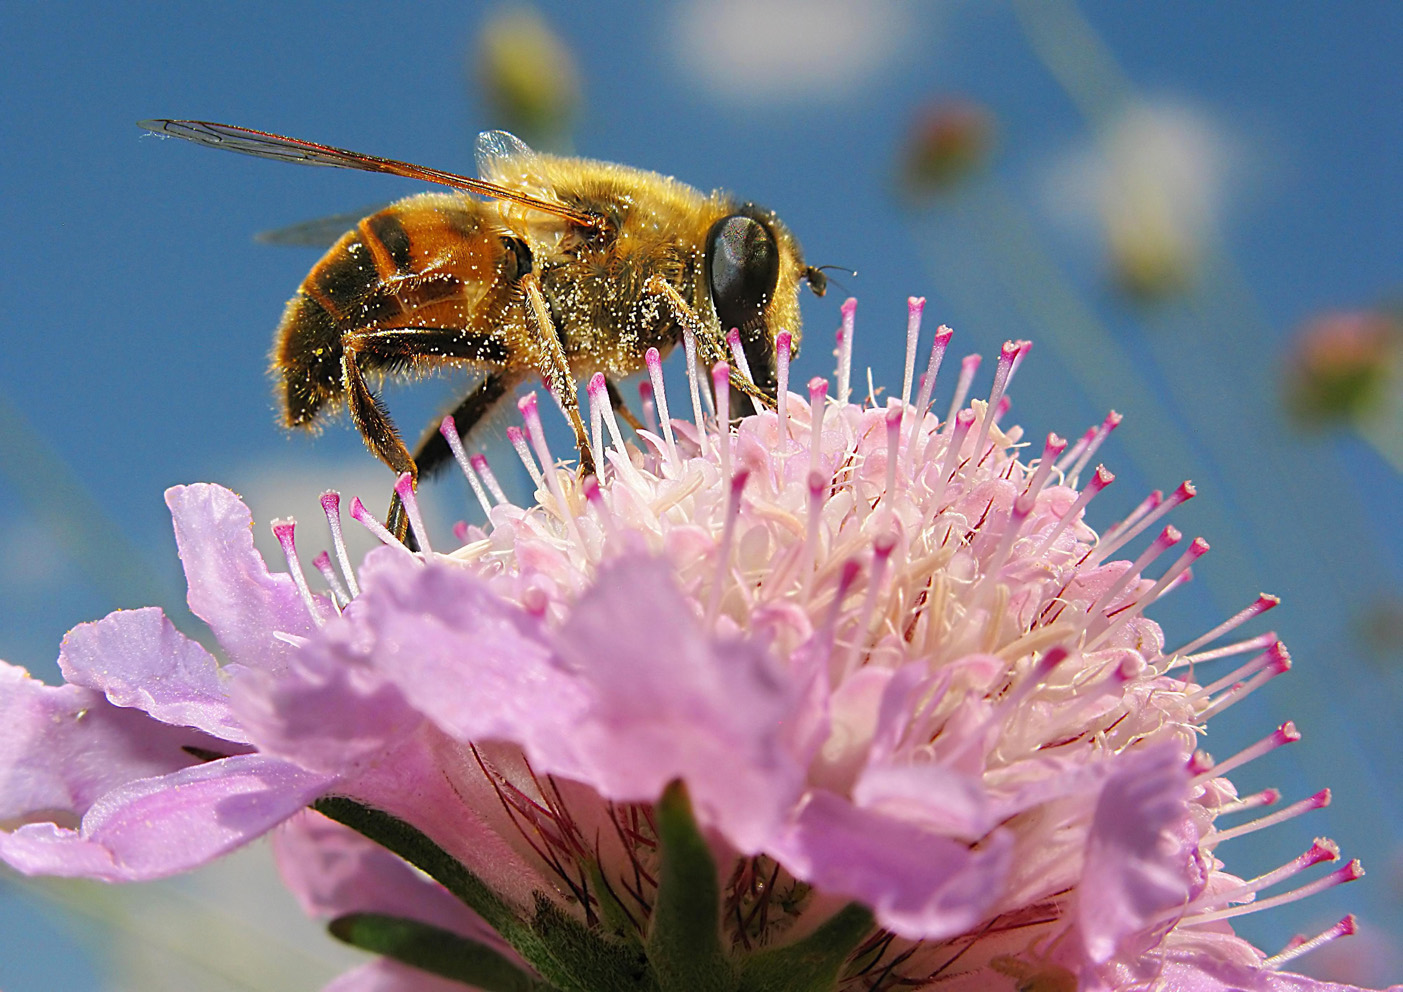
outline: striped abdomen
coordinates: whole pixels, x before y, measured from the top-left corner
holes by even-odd
[[[284,421],[288,427],[310,427],[326,406],[337,407],[344,398],[343,350],[355,349],[361,370],[382,374],[421,371],[451,360],[499,367],[510,356],[500,339],[474,330],[494,326],[487,316],[506,304],[507,270],[516,271],[510,247],[491,232],[478,204],[453,194],[425,194],[401,201],[365,219],[333,245],[307,276],[295,297],[289,301],[275,337],[270,369],[278,376]],[[404,335],[375,334],[398,329],[460,330],[450,349],[405,346]]]

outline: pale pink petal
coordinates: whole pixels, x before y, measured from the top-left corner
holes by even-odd
[[[798,689],[761,646],[749,641],[722,641],[707,634],[678,590],[669,564],[654,558],[626,557],[601,568],[595,585],[583,595],[554,639],[560,659],[594,690],[590,713],[578,726],[560,726],[556,731],[572,741],[586,767],[585,779],[610,799],[654,800],[669,780],[684,778],[701,822],[719,828],[742,852],[757,852],[773,837],[802,788],[803,771],[785,746],[784,723],[796,707]]]
[[[337,792],[415,826],[497,893],[521,906],[531,903],[534,892],[551,888],[533,851],[529,855],[512,847],[508,840],[519,838],[521,830],[502,809],[501,799],[479,768],[474,747],[452,740],[427,722],[417,732],[382,752],[380,758],[352,779],[337,786]]]
[[[905,765],[874,766],[866,769],[855,785],[852,795],[854,802],[863,808],[883,813],[941,835],[973,842],[994,828],[993,806],[980,780],[932,763],[914,763]]]
[[[540,732],[562,737],[583,719],[586,694],[577,673],[565,671],[555,658],[538,621],[491,591],[479,578],[451,564],[421,565],[403,555],[373,556],[362,570],[363,595],[345,617],[350,626],[339,639],[322,638],[315,647],[336,663],[373,667],[384,679],[397,685],[409,704],[459,740],[498,739],[528,744]],[[557,767],[567,760],[558,756]]]
[[[199,644],[181,635],[158,608],[114,612],[102,620],[77,626],[64,637],[58,664],[68,682],[102,692],[114,706],[137,708],[165,724],[194,727],[228,741],[247,743],[247,738],[230,708],[227,689],[215,659]]]
[[[272,635],[277,631],[305,637],[315,627],[290,575],[270,572],[253,542],[251,513],[235,494],[220,486],[205,483],[169,488],[164,496],[172,515],[177,545],[188,583],[188,602],[192,611],[209,625],[231,662],[255,668],[277,669],[286,664],[293,648]]]
[[[112,706],[99,692],[75,685],[49,686],[31,677],[24,669],[0,662],[0,824],[50,819],[72,827],[103,794],[137,779],[161,776],[200,762],[187,748],[224,754],[236,747],[196,730],[159,723],[140,711]]]
[[[133,881],[160,878],[197,867],[267,832],[325,791],[332,781],[263,755],[238,755],[153,778],[133,781],[104,795],[87,811],[77,831],[44,823],[30,823],[9,834],[0,834],[0,858],[22,873],[88,877],[108,881]]]
[[[784,747],[783,722],[795,690],[762,650],[747,643],[720,644],[701,633],[666,564],[652,559],[626,559],[605,568],[559,630],[548,636],[532,616],[494,595],[481,580],[450,564],[424,566],[400,556],[379,558],[364,570],[360,609],[347,611],[348,632],[334,640],[333,625],[309,650],[323,650],[342,667],[372,663],[420,711],[457,740],[504,740],[521,744],[537,771],[586,781],[610,799],[650,801],[673,779],[685,777],[703,822],[716,826],[743,850],[758,850],[796,796],[802,772]],[[660,651],[655,631],[667,630],[667,650]]]
[[[1367,992],[1356,986],[1313,979],[1299,974],[1246,967],[1201,951],[1189,953],[1173,953],[1160,973],[1165,988],[1181,992]],[[1403,992],[1403,985],[1392,985],[1382,992]]]
[[[1167,741],[1119,756],[1097,802],[1086,844],[1085,866],[1079,887],[1078,921],[1087,958],[1100,965],[1114,957],[1124,938],[1147,927],[1166,912],[1184,904],[1189,893],[1191,867],[1183,846],[1171,836],[1186,820],[1189,776],[1184,757],[1174,743]]]
[[[336,775],[352,774],[375,760],[387,748],[422,724],[424,716],[407,705],[398,687],[345,649],[345,641],[357,635],[344,620],[331,621],[320,638],[305,646],[284,670],[277,674],[247,670],[234,679],[231,689],[234,712],[259,750],[286,758],[308,769]]]
[[[861,809],[833,793],[818,791],[808,796],[790,829],[772,851],[795,875],[825,891],[860,900],[875,911],[879,923],[899,935],[915,939],[941,939],[962,933],[981,921],[999,897],[1011,867],[1012,837],[1006,831],[994,831],[978,849],[877,812]]]

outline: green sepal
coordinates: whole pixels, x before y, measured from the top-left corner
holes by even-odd
[[[849,903],[807,936],[791,944],[757,952],[744,959],[739,989],[743,992],[830,992],[837,989],[844,965],[863,939],[873,931],[874,919],[871,910],[857,903]]]
[[[475,912],[548,981],[558,988],[574,992],[580,988],[571,983],[569,972],[563,971],[541,939],[522,918],[485,883],[416,828],[387,813],[345,797],[329,796],[313,802],[312,808],[363,835],[428,874]]]
[[[390,814],[345,797],[329,796],[313,802],[313,809],[363,835],[429,875],[470,908],[515,947],[516,931],[526,931],[523,920],[490,887],[418,829]]]
[[[738,987],[738,974],[723,946],[720,925],[720,891],[715,860],[695,821],[687,791],[679,781],[668,786],[656,807],[661,859],[657,891],[649,922],[646,944],[647,955],[661,992],[730,992]]]
[[[449,931],[417,921],[375,913],[355,913],[336,918],[327,927],[332,936],[346,943],[393,959],[421,970],[489,992],[549,992],[552,987],[531,977],[498,952],[484,945]]]
[[[630,935],[637,935],[638,923],[616,894],[601,869],[597,861],[591,859],[587,866],[588,877],[597,902],[596,910],[600,919],[609,932],[625,939]]]
[[[583,992],[659,992],[659,987],[652,977],[642,948],[637,942],[611,938],[588,926],[542,894],[537,894],[532,927],[563,977],[555,981],[561,988]]]

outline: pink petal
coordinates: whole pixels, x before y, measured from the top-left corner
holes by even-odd
[[[78,831],[45,823],[28,824],[9,834],[0,834],[0,858],[23,873],[89,877],[107,881],[130,881],[160,878],[194,868],[267,832],[325,791],[332,781],[263,755],[238,755],[151,778],[135,781],[106,794],[88,810]]]
[[[1341,983],[1317,980],[1298,974],[1246,967],[1239,963],[1224,961],[1211,954],[1196,951],[1189,953],[1172,953],[1160,973],[1164,988],[1182,992],[1367,992],[1359,987]],[[1403,985],[1391,985],[1383,992],[1403,992]]]
[[[59,665],[69,683],[103,692],[112,705],[139,709],[165,724],[194,727],[228,741],[247,743],[247,738],[230,709],[227,690],[215,659],[198,644],[180,634],[158,608],[118,611],[99,621],[78,625],[65,636],[60,652]]]
[[[339,662],[373,666],[383,678],[397,685],[409,703],[450,735],[462,741],[496,739],[526,743],[543,729],[560,736],[583,718],[585,695],[577,675],[563,669],[554,657],[538,621],[491,591],[479,578],[451,564],[422,565],[402,555],[371,557],[362,571],[363,592],[356,609],[345,614],[352,627],[335,643],[326,638],[319,646]]]
[[[415,733],[383,753],[377,762],[356,777],[338,785],[336,792],[389,814],[416,827],[500,895],[521,905],[529,904],[535,891],[550,889],[551,884],[543,876],[536,853],[521,841],[522,852],[510,847],[509,838],[520,841],[521,831],[513,816],[502,809],[501,799],[479,766],[472,748],[448,738],[427,722]]]
[[[535,618],[500,598],[472,574],[447,562],[424,566],[398,554],[372,559],[363,570],[359,608],[346,611],[344,629],[334,623],[306,651],[324,653],[327,672],[371,665],[444,732],[461,741],[500,740],[520,744],[536,770],[589,783],[611,800],[652,801],[673,778],[686,778],[703,822],[719,827],[742,850],[758,851],[797,797],[802,771],[784,746],[783,730],[795,690],[762,650],[748,643],[721,644],[702,634],[666,563],[644,558],[624,559],[605,568],[559,629],[549,635]],[[668,632],[661,651],[657,631]]]
[[[761,850],[774,836],[800,793],[804,773],[785,746],[785,721],[795,709],[799,691],[760,646],[748,641],[722,641],[705,633],[676,586],[669,563],[648,557],[626,557],[601,568],[594,586],[582,596],[554,637],[558,656],[593,692],[588,718],[576,726],[556,725],[551,730],[577,749],[587,780],[609,799],[652,801],[670,780],[684,778],[701,822],[719,828],[744,854]]]
[[[881,812],[941,835],[973,842],[990,831],[996,825],[992,805],[980,779],[931,763],[869,767],[862,775],[853,789],[853,802],[866,809]]]
[[[407,705],[399,689],[347,649],[345,641],[358,635],[344,620],[334,620],[324,630],[323,636],[303,648],[285,669],[277,673],[246,671],[233,681],[231,692],[236,715],[259,750],[294,761],[304,768],[335,775],[350,774],[364,767],[421,724],[424,716]]]
[[[185,747],[228,753],[230,744],[192,729],[159,723],[140,711],[112,706],[99,692],[76,685],[49,686],[31,677],[24,669],[0,662],[0,823],[44,819],[74,826],[100,796],[132,781],[171,773],[199,762]]]
[[[1087,840],[1084,872],[1078,888],[1080,895],[1078,918],[1087,958],[1096,965],[1111,960],[1126,937],[1141,930],[1187,899],[1191,880],[1189,860],[1183,847],[1170,836],[1186,819],[1189,776],[1184,756],[1174,742],[1167,741],[1119,756],[1098,800]]]
[[[836,794],[817,791],[808,796],[790,830],[773,852],[794,875],[828,892],[856,899],[873,908],[879,923],[901,936],[916,939],[942,939],[965,932],[983,920],[999,897],[1012,865],[1013,837],[1005,831],[994,831],[978,850],[882,813],[858,808]]]
[[[251,513],[233,492],[216,485],[203,483],[169,488],[164,496],[172,514],[176,540],[188,582],[188,600],[191,610],[209,625],[232,662],[254,668],[275,669],[285,665],[293,649],[272,635],[278,631],[306,637],[314,626],[289,574],[271,573],[253,544]]]

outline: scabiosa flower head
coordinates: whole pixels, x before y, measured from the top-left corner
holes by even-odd
[[[1032,446],[1003,418],[1026,341],[1003,346],[989,394],[970,400],[978,359],[963,361],[945,418],[927,412],[951,332],[940,329],[912,401],[921,302],[912,300],[904,393],[886,403],[849,403],[854,305],[846,305],[835,397],[822,379],[788,391],[788,336],[779,335],[780,402],[731,426],[703,416],[703,394],[728,411],[731,369],[717,366],[708,392],[689,366],[693,420],[673,419],[656,354],[648,356],[657,427],[626,445],[600,376],[589,387],[598,480],[556,468],[534,396],[523,399],[516,448],[539,486],[535,506],[512,505],[481,457],[463,453],[451,421],[443,429],[487,516],[486,527],[460,525],[455,548],[426,531],[408,478],[399,487],[422,552],[406,551],[354,501],[350,513],[387,540],[355,570],[343,550],[339,498],[324,498],[335,551],[314,561],[330,592],[316,594],[302,569],[291,522],[275,524],[290,570],[271,574],[251,546],[248,510],[218,486],[177,487],[168,493],[195,611],[209,622],[229,658],[222,669],[151,610],[115,615],[70,634],[63,651],[70,685],[50,690],[9,669],[1,704],[20,750],[0,770],[9,833],[0,838],[0,856],[22,870],[131,880],[184,869],[271,828],[288,884],[341,938],[386,956],[336,981],[334,989],[554,988],[559,989],[1330,989],[1280,969],[1291,958],[1352,928],[1352,920],[1270,959],[1231,931],[1229,918],[1359,876],[1355,863],[1292,889],[1294,875],[1339,855],[1328,840],[1258,880],[1234,878],[1218,859],[1219,845],[1326,803],[1325,792],[1253,821],[1275,792],[1239,797],[1226,774],[1298,734],[1288,723],[1242,754],[1216,761],[1195,749],[1203,724],[1290,666],[1288,654],[1271,633],[1222,644],[1229,632],[1276,604],[1266,595],[1206,635],[1171,650],[1145,609],[1188,577],[1207,543],[1187,540],[1163,519],[1193,488],[1154,495],[1100,536],[1085,521],[1087,506],[1114,478],[1093,458],[1120,418],[1114,413],[1071,446],[1054,434]]]

